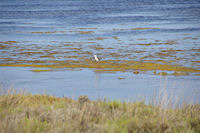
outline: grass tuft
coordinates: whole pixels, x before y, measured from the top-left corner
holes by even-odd
[[[28,132],[32,133],[39,132],[37,133],[44,132],[75,132],[80,133],[78,132],[90,133],[95,132],[100,133],[104,132],[117,133],[145,132],[149,133],[154,132],[173,132],[180,132],[195,133],[200,132],[200,104],[190,105],[185,105],[179,108],[165,107],[163,105],[163,100],[161,99],[158,103],[153,105],[151,104],[148,105],[143,102],[128,102],[99,100],[97,101],[92,101],[86,96],[81,96],[77,101],[65,97],[61,98],[45,95],[33,95],[25,93],[17,93],[11,90],[8,91],[3,93],[1,90],[0,99],[0,132],[8,133],[12,132],[19,133],[24,133]]]

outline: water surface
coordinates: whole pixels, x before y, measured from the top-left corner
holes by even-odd
[[[130,0],[53,0],[0,0],[0,64],[19,64],[28,63],[32,64],[44,61],[59,61],[78,60],[76,61],[92,60],[94,54],[96,54],[104,60],[132,60],[136,61],[161,63],[194,68],[200,70],[200,1],[196,0],[181,0],[177,1],[173,0],[155,0],[151,1],[145,0],[136,1]],[[110,99],[133,100],[140,96],[152,97],[160,88],[165,88],[167,92],[174,95],[181,93],[181,98],[200,103],[199,86],[199,77],[194,74],[189,74],[189,76],[164,76],[164,77],[143,72],[138,75],[134,75],[131,70],[127,72],[107,73],[95,73],[93,69],[84,69],[80,71],[73,71],[62,69],[57,71],[36,73],[31,71],[35,68],[0,67],[0,81],[5,86],[13,85],[17,88],[23,87],[27,89],[32,93],[41,93],[45,92],[52,95],[59,96],[66,95],[72,97],[76,97],[80,95],[88,95],[91,99],[106,98]]]

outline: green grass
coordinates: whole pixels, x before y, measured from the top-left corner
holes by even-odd
[[[34,95],[23,93],[17,93],[7,92],[1,94],[0,99],[0,133],[41,133],[45,132],[52,133],[73,133],[77,133],[81,132],[86,133],[130,133],[148,133],[157,132],[164,133],[162,132],[171,133],[175,132],[177,133],[181,132],[190,133],[196,133],[200,132],[200,104],[192,105],[186,105],[180,108],[163,107],[162,102],[153,106],[152,104],[147,105],[142,102],[133,102],[109,101],[103,100],[97,101],[93,101],[89,100],[86,96],[81,96],[78,100],[74,100],[67,98],[59,98],[51,96],[45,95]]]

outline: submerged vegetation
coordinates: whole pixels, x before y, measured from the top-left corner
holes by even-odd
[[[181,75],[188,75],[188,73],[200,73],[200,70],[195,69],[186,67],[169,65],[146,62],[128,61],[121,61],[109,60],[105,61],[97,62],[90,60],[78,61],[72,60],[68,60],[66,61],[37,61],[29,62],[23,61],[24,64],[19,64],[21,63],[15,64],[0,64],[0,66],[4,66],[21,67],[25,67],[44,68],[54,68],[52,69],[35,69],[31,71],[36,72],[52,71],[56,69],[65,68],[98,68],[94,71],[99,72],[114,72],[119,71],[123,72],[128,71],[134,71],[133,73],[138,74],[139,74],[139,71],[138,70],[145,71],[151,70],[175,71],[171,74],[176,76]],[[166,72],[162,72],[161,71],[161,75],[163,75],[162,73],[166,73],[164,75],[168,75],[167,74]],[[136,73],[135,70],[136,70],[138,71]]]
[[[34,69],[31,71],[36,72],[43,72],[54,71],[51,69]]]
[[[192,105],[186,105],[179,108],[170,107],[163,107],[163,103],[158,103],[155,105],[150,104],[148,105],[143,102],[131,102],[109,101],[104,100],[94,101],[89,100],[86,96],[82,96],[77,100],[73,100],[65,97],[61,98],[57,98],[52,96],[44,95],[33,95],[25,93],[15,93],[8,91],[3,94],[1,90],[0,103],[0,132],[5,133],[13,132],[18,133],[28,133],[53,132],[51,133],[60,132],[81,132],[88,133],[97,132],[121,133],[144,132],[148,133],[155,132],[169,132],[171,133],[176,132],[180,132],[195,133],[200,132],[200,104]]]
[[[82,28],[68,29],[65,33],[75,34],[83,36],[83,39],[76,42],[64,41],[38,42],[43,44],[37,44],[37,42],[21,41],[0,41],[0,66],[27,67],[32,67],[34,72],[41,72],[54,71],[55,69],[59,70],[60,68],[64,69],[68,69],[93,68],[95,72],[116,72],[118,71],[123,72],[127,71],[135,74],[140,74],[145,72],[149,72],[153,74],[160,75],[173,75],[177,76],[184,75],[200,75],[200,68],[199,70],[200,63],[199,59],[200,55],[199,53],[200,49],[197,47],[191,47],[190,49],[186,49],[178,46],[179,44],[178,40],[157,40],[159,39],[150,40],[147,38],[141,38],[141,37],[134,39],[140,41],[135,41],[130,38],[124,42],[123,41],[124,39],[119,36],[115,35],[111,36],[96,36],[96,33],[103,32],[101,28]],[[132,27],[134,28],[116,29],[109,29],[113,32],[132,31],[137,31],[156,30],[159,28],[153,27]],[[62,32],[58,31],[51,31],[53,32],[45,31],[41,32],[39,31],[35,31],[31,34],[58,34]],[[94,61],[93,56],[96,53],[102,60],[98,63]],[[194,39],[188,37],[187,40],[192,39],[193,42]],[[112,42],[112,45],[108,45],[106,44]],[[186,40],[185,36],[182,40]],[[196,40],[198,41],[198,37]]]

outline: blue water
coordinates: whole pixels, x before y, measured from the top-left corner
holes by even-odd
[[[57,41],[66,40],[70,38],[70,40],[83,39],[88,36],[73,34],[59,34],[61,33],[46,36],[26,34],[27,32],[40,31],[49,31],[72,30],[79,27],[92,27],[99,28],[93,36],[97,36],[100,34],[104,36],[120,35],[124,36],[129,35],[137,35],[141,33],[141,31],[137,31],[115,32],[110,29],[113,28],[125,28],[133,26],[136,27],[156,27],[161,29],[145,31],[142,34],[158,34],[175,33],[177,34],[182,33],[188,33],[199,34],[200,28],[200,2],[197,0],[181,0],[177,1],[173,0],[156,0],[152,1],[144,0],[135,0],[137,1],[129,0],[73,0],[31,0],[33,1],[25,0],[0,0],[0,36],[1,40],[20,40],[35,41],[35,39],[48,41],[52,40]],[[104,32],[101,30],[108,30]],[[21,33],[15,33],[19,31]]]
[[[114,100],[131,101],[144,100],[148,103],[162,95],[164,95],[171,99],[174,104],[178,100],[188,103],[199,103],[200,96],[200,92],[199,88],[200,84],[200,77],[196,76],[183,76],[179,77],[171,76],[162,76],[139,74],[141,75],[134,75],[130,72],[120,73],[95,73],[91,70],[87,69],[76,71],[59,71],[38,73],[34,73],[30,71],[33,68],[26,68],[4,67],[0,67],[0,72],[1,74],[0,79],[2,88],[14,88],[19,91],[24,90],[27,92],[34,94],[46,94],[55,96],[60,97],[66,96],[75,99],[82,95],[87,95],[91,100],[103,99]]]
[[[2,63],[5,58],[9,58],[13,61],[18,60],[32,60],[40,58],[36,55],[28,57],[16,54],[20,53],[19,49],[26,49],[34,52],[41,51],[43,54],[48,47],[53,47],[54,51],[63,53],[67,50],[56,46],[61,46],[66,42],[70,42],[75,45],[84,48],[93,54],[97,54],[106,59],[115,57],[108,57],[100,51],[90,49],[89,45],[93,44],[108,47],[123,48],[125,45],[124,51],[129,50],[144,50],[144,53],[134,53],[129,57],[139,61],[144,56],[151,54],[155,54],[161,50],[172,49],[186,51],[178,53],[173,57],[166,58],[172,60],[177,58],[184,59],[176,62],[184,66],[193,67],[199,69],[200,64],[193,66],[192,61],[200,61],[200,56],[198,50],[200,47],[200,1],[198,0],[140,0],[30,0],[0,0],[0,41],[17,41],[17,43],[10,48],[5,50],[0,50],[0,62]],[[12,85],[18,88],[25,88],[32,93],[41,93],[45,92],[52,95],[59,96],[65,95],[76,98],[81,95],[87,95],[92,99],[102,98],[128,100],[134,100],[141,96],[149,98],[158,93],[160,88],[165,88],[168,93],[175,95],[179,92],[182,99],[194,101],[199,104],[200,100],[200,78],[197,76],[183,76],[179,77],[171,76],[162,77],[154,75],[145,74],[135,75],[131,73],[99,74],[93,72],[93,70],[88,69],[80,71],[71,71],[67,70],[52,72],[37,73],[31,72],[32,68],[20,68],[0,67],[0,80],[4,87]],[[155,43],[157,39],[161,42],[174,41],[174,45],[155,45],[151,47],[134,45],[138,43]],[[79,31],[93,31],[93,34],[80,34]],[[148,30],[131,30],[131,28],[153,28]],[[65,60],[64,56],[59,53],[57,60]],[[105,37],[105,40],[90,40],[97,37]],[[164,86],[163,78],[167,78],[167,85]],[[191,52],[190,49],[197,49],[197,53]],[[113,39],[112,36],[118,36],[118,40]],[[125,78],[121,80],[117,79],[120,77]]]

